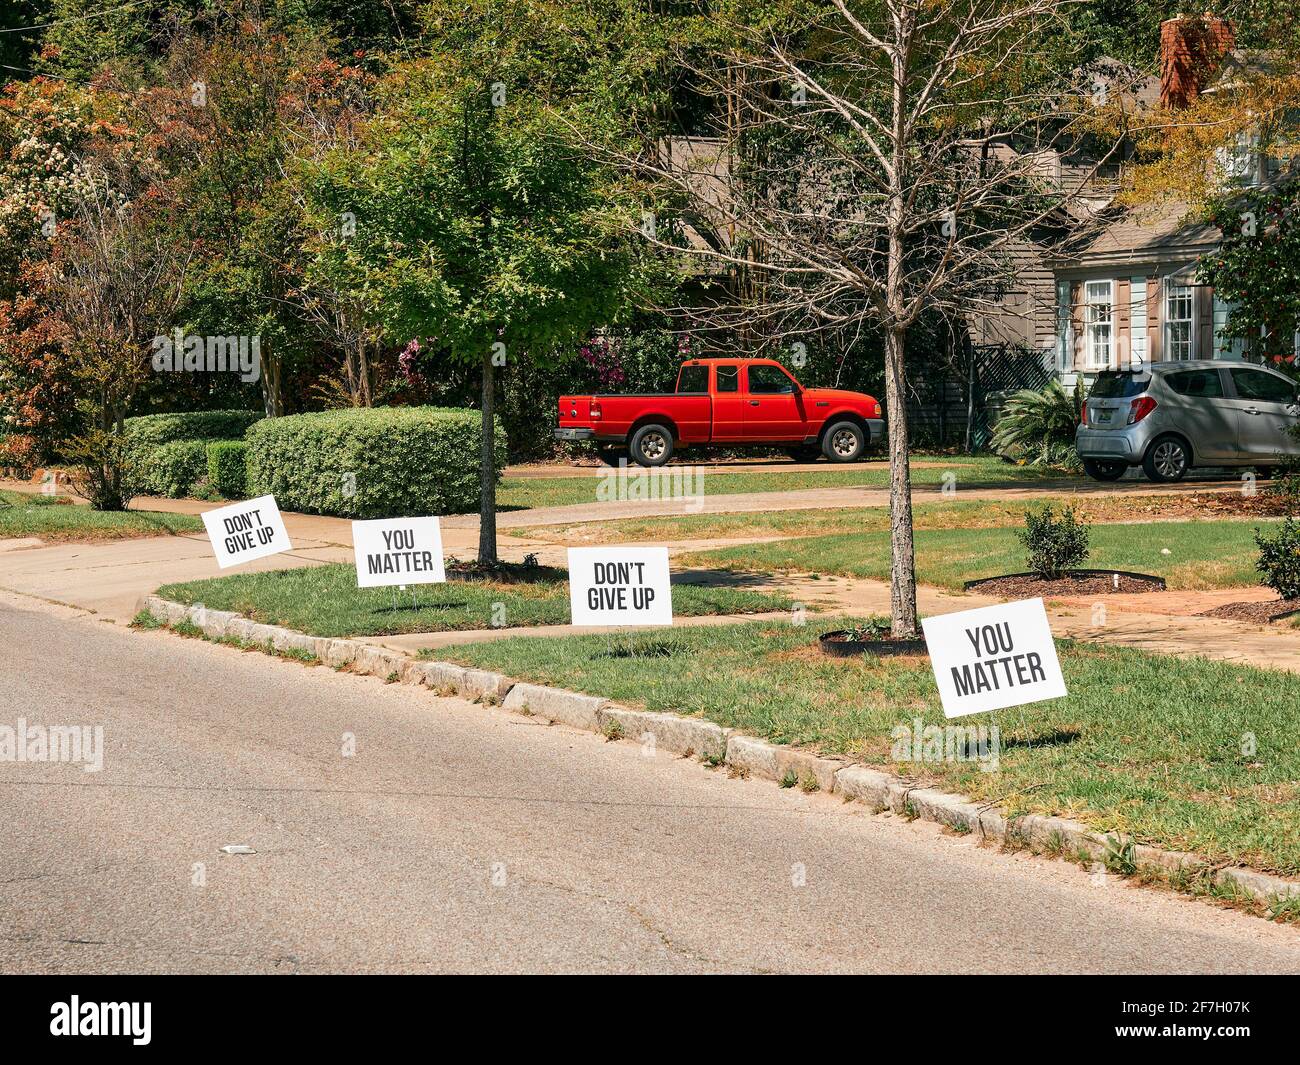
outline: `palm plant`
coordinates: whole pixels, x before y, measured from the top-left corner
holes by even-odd
[[[1081,388],[1077,386],[1070,394],[1058,380],[1051,380],[1042,391],[1023,389],[1008,399],[1002,416],[995,428],[991,441],[993,449],[1004,457],[1020,459],[1035,465],[1077,465],[1078,460],[1073,448],[1074,434],[1080,419],[1083,398]]]

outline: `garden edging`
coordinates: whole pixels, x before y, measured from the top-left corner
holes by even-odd
[[[516,680],[498,673],[412,657],[355,640],[313,636],[278,626],[257,623],[232,612],[189,606],[147,594],[138,606],[166,623],[189,622],[211,638],[230,638],[280,651],[307,652],[329,666],[430,688],[436,694],[457,695],[618,739],[626,739],[732,768],[737,772],[863,802],[870,808],[933,822],[995,842],[1111,864],[1120,855],[1133,872],[1145,866],[1167,873],[1200,874],[1215,886],[1244,893],[1262,902],[1300,896],[1300,882],[1242,867],[1218,868],[1201,857],[1136,843],[1126,855],[1118,840],[1095,833],[1080,822],[1054,816],[1030,814],[1008,819],[997,809],[962,796],[911,785],[896,776],[843,758],[825,757],[746,735],[714,723],[673,714],[629,709],[599,697]]]

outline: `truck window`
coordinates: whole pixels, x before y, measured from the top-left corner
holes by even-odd
[[[748,377],[749,393],[754,394],[788,394],[794,392],[794,387],[789,377],[776,366],[761,365],[751,365],[748,369]]]
[[[739,368],[735,365],[717,365],[716,370],[716,391],[720,393],[727,392],[739,392]]]
[[[685,365],[680,372],[677,387],[677,393],[708,393],[708,365]]]

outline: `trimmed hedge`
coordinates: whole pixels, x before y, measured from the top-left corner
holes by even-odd
[[[437,515],[477,511],[479,504],[479,450],[482,419],[477,411],[418,407],[334,410],[261,420],[247,434],[247,496],[275,495],[280,509],[363,519],[402,516]],[[506,433],[497,422],[494,458],[498,477],[507,457]]]
[[[138,492],[172,498],[181,498],[189,495],[195,483],[207,474],[207,447],[210,442],[205,440],[173,440],[143,452],[133,469],[132,482]]]
[[[207,445],[214,442],[240,439],[250,426],[264,417],[259,411],[220,411],[155,414],[126,419],[124,427],[127,444],[128,486],[133,494],[147,494],[178,498],[190,495],[196,483],[208,475]]]
[[[155,414],[129,418],[124,423],[125,434],[132,442],[147,446],[156,446],[176,440],[241,440],[250,426],[265,416],[259,411],[221,410],[217,411]]]
[[[206,451],[208,484],[220,495],[229,499],[244,499],[247,494],[246,461],[247,444],[241,440],[224,440],[207,444]]]

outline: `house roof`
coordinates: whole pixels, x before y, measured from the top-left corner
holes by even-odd
[[[1175,202],[1145,210],[1125,212],[1108,225],[1089,243],[1067,256],[1053,257],[1052,264],[1055,271],[1065,273],[1107,265],[1138,265],[1175,263],[1199,258],[1218,246],[1222,234],[1214,225],[1189,218],[1189,208],[1185,203]]]

